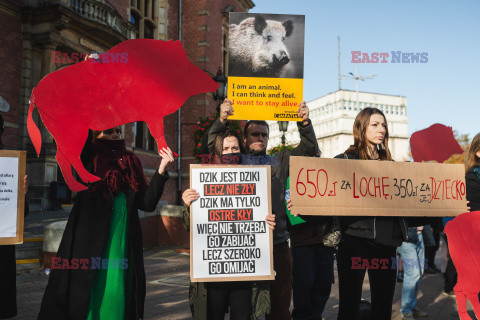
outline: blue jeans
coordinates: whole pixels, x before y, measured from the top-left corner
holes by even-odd
[[[294,306],[292,316],[293,320],[313,320],[322,319],[322,314],[330,294],[333,281],[334,249],[329,247],[326,247],[320,244],[309,245],[296,247],[292,247],[293,267],[292,273],[293,277],[293,300]]]
[[[418,234],[418,242],[415,243],[405,242],[398,248],[403,263],[404,275],[402,292],[401,309],[401,314],[412,314],[417,304],[417,293],[419,284],[425,268],[425,249],[422,234]]]

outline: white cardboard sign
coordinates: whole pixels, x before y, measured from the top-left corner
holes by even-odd
[[[265,216],[271,212],[270,195],[270,166],[251,166],[191,165],[190,171],[191,187],[200,194],[200,198],[191,205],[190,223],[191,257],[190,273],[192,282],[235,281],[258,280],[274,280],[272,249],[272,233],[265,221]]]

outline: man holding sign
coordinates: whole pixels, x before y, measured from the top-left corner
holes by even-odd
[[[275,280],[270,282],[272,309],[271,318],[277,320],[290,319],[290,306],[292,291],[292,256],[287,242],[289,235],[287,228],[287,219],[285,201],[285,192],[286,182],[289,175],[289,166],[290,156],[318,156],[320,152],[311,121],[309,117],[309,109],[304,101],[299,104],[298,118],[302,120],[296,123],[300,134],[300,144],[292,151],[280,152],[270,159],[266,154],[269,137],[269,127],[265,121],[248,121],[244,130],[244,140],[247,154],[242,157],[242,164],[271,164],[272,168],[271,194],[272,212],[275,216],[276,225],[273,234],[273,243],[274,267],[276,274]],[[209,149],[213,146],[216,136],[220,133],[228,130],[228,123],[227,118],[234,115],[234,110],[231,101],[226,99],[221,106],[219,119],[212,125],[209,134]]]

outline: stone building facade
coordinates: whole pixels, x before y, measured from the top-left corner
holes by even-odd
[[[358,106],[356,91],[339,90],[308,102],[311,118],[323,158],[331,158],[345,151],[353,142],[353,125],[356,115],[365,107],[379,108],[386,116],[389,132],[389,146],[393,159],[397,161],[405,161],[409,159],[409,141],[407,109],[407,98],[402,96],[363,92],[358,92]],[[270,122],[271,136],[268,146],[273,147],[281,143],[281,133],[276,122]],[[301,141],[295,125],[289,124],[286,134],[286,144],[296,145]]]
[[[30,94],[39,81],[49,73],[58,70],[76,62],[72,57],[81,53],[104,52],[123,41],[136,38],[149,38],[163,40],[181,40],[190,61],[214,77],[219,68],[225,70],[226,53],[228,34],[228,12],[235,11],[246,12],[254,6],[252,0],[1,0],[0,5],[0,56],[3,62],[0,66],[0,96],[11,106],[8,112],[0,112],[5,120],[5,132],[2,138],[5,148],[27,150],[27,172],[30,182],[28,198],[33,210],[48,210],[51,206],[49,199],[50,182],[55,181],[62,182],[63,178],[55,160],[56,149],[54,140],[41,123],[38,114],[34,114],[34,119],[38,124],[42,134],[42,152],[37,158],[28,136],[26,122]],[[193,155],[193,126],[197,121],[197,117],[206,115],[214,111],[217,104],[211,92],[192,97],[182,107],[180,113],[174,113],[164,119],[166,140],[171,149],[180,154],[179,161],[168,166],[171,178],[167,184],[162,199],[170,205],[180,205],[181,192],[189,186],[189,164],[195,162]],[[142,162],[147,177],[152,176],[160,162],[155,143],[144,122],[125,124],[122,129],[128,148],[138,155]]]

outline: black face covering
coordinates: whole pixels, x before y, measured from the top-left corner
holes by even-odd
[[[225,154],[220,157],[220,163],[223,164],[241,164],[242,162],[242,157],[241,153],[228,153],[230,154]]]

